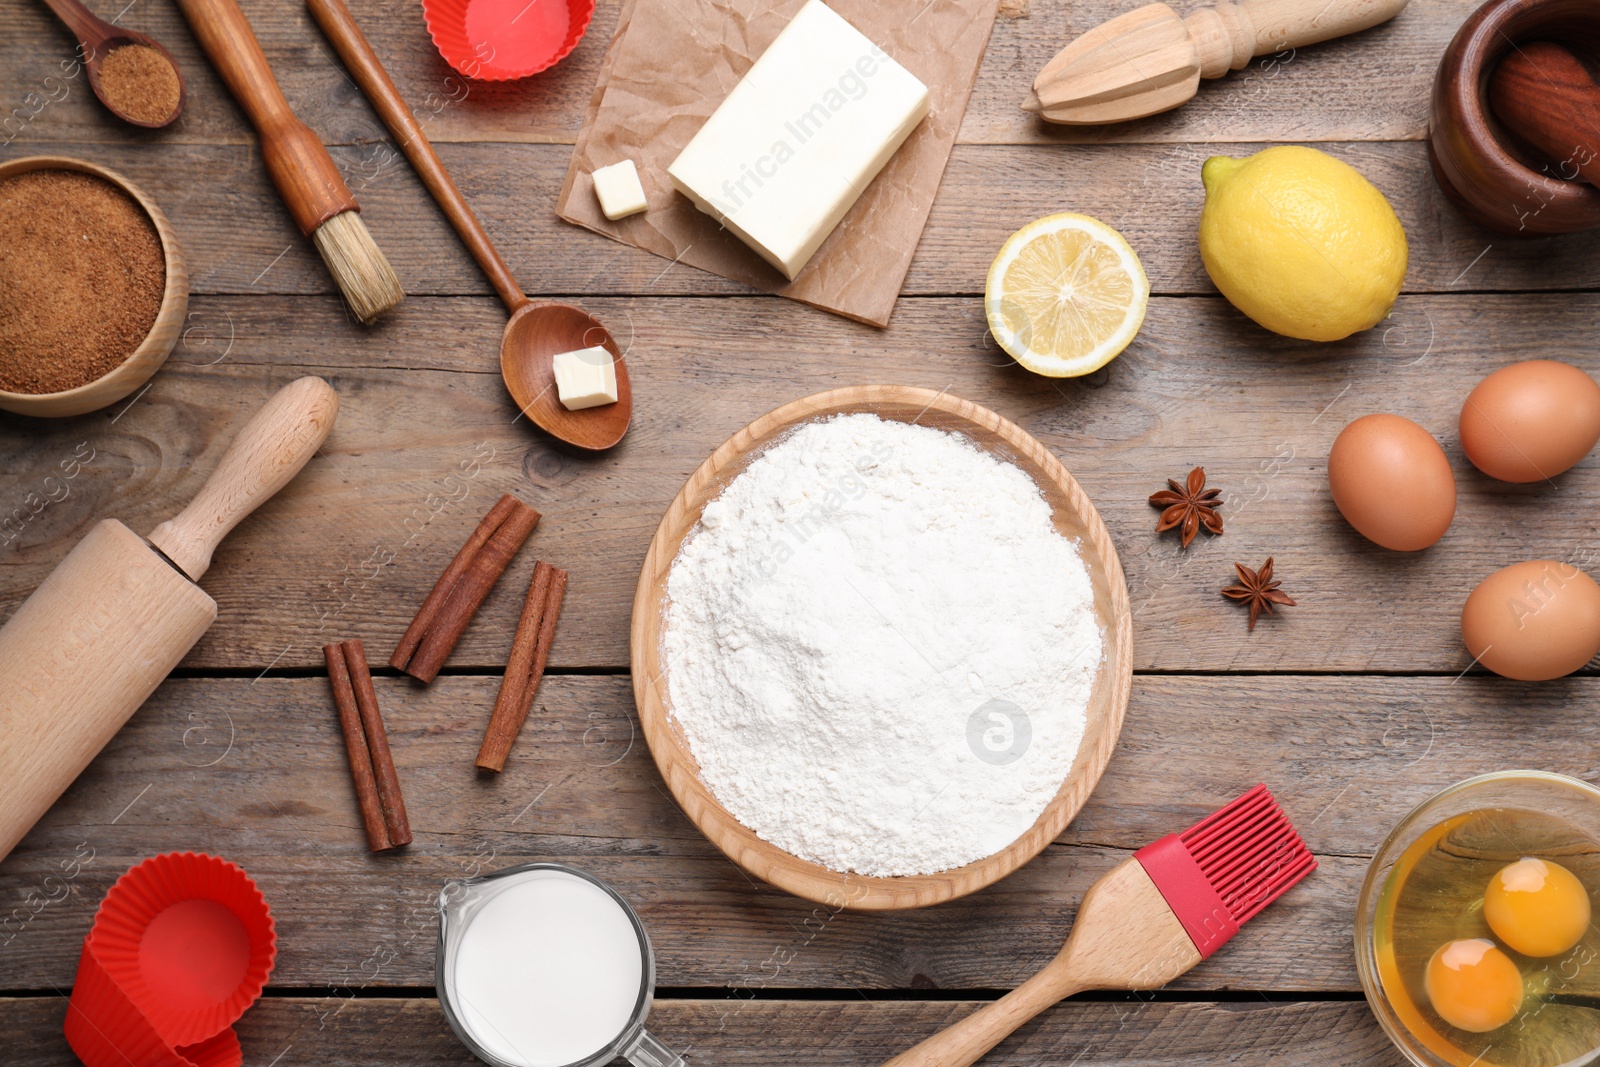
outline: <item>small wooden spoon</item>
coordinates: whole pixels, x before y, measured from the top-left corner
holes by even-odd
[[[631,423],[632,397],[626,366],[615,340],[599,321],[575,306],[554,302],[533,303],[522,291],[375,54],[342,0],[306,0],[307,6],[341,58],[512,315],[501,339],[501,372],[508,390],[522,412],[544,431],[576,447],[598,452],[619,443]],[[557,353],[601,345],[613,356],[618,392],[617,403],[572,412],[560,405],[555,384],[552,361]]]
[[[47,5],[78,39],[91,87],[98,98],[117,117],[130,124],[151,129],[166,127],[181,115],[186,101],[186,86],[182,72],[169,52],[159,43],[145,34],[115,26],[94,15],[80,0],[44,0]],[[134,117],[122,110],[103,92],[100,81],[101,64],[110,52],[127,45],[142,45],[157,51],[172,68],[178,80],[179,92],[177,104],[169,115],[158,121],[146,121]]]

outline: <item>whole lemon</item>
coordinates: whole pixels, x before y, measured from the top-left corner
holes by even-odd
[[[1397,298],[1406,271],[1408,252],[1404,229],[1384,195],[1355,168],[1317,149],[1290,145],[1272,147],[1243,159],[1219,156],[1208,159],[1201,170],[1206,193],[1199,234],[1201,257],[1214,284],[1237,308],[1270,331],[1305,340],[1334,341],[1374,326],[1387,315]]]

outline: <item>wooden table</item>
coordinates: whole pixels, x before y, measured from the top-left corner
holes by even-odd
[[[261,883],[281,932],[272,990],[239,1027],[251,1066],[469,1063],[432,998],[436,896],[444,880],[530,859],[570,860],[608,878],[637,905],[660,953],[654,1029],[698,1063],[871,1066],[1022,980],[1057,951],[1083,889],[1132,849],[1192,822],[1259,780],[1275,788],[1322,867],[1209,962],[1157,995],[1080,997],[1024,1029],[990,1064],[1400,1063],[1362,1002],[1350,949],[1353,902],[1370,853],[1409,807],[1450,782],[1491,769],[1534,766],[1594,778],[1591,674],[1530,686],[1469,671],[1456,620],[1466,592],[1493,568],[1526,558],[1570,559],[1593,570],[1600,547],[1600,462],[1593,457],[1552,485],[1502,486],[1472,471],[1455,437],[1460,401],[1482,374],[1514,358],[1560,357],[1594,372],[1600,255],[1591,236],[1521,242],[1480,232],[1454,212],[1431,181],[1422,140],[1432,69],[1472,0],[1416,0],[1392,25],[1232,74],[1176,113],[1106,130],[1047,129],[1016,108],[1032,75],[1067,37],[1112,16],[1125,0],[1005,0],[958,143],[891,326],[875,330],[643,254],[559,222],[552,206],[619,5],[605,0],[580,50],[550,74],[515,84],[463,84],[431,49],[414,1],[357,0],[355,12],[527,289],[584,302],[626,343],[638,404],[631,436],[603,457],[565,452],[517,419],[496,371],[503,310],[294,0],[243,0],[292,103],[331,145],[412,296],[377,329],[355,327],[267,183],[253,138],[169,2],[94,3],[167,43],[189,76],[189,110],[175,130],[148,135],[116,124],[62,66],[74,43],[37,2],[0,9],[0,158],[65,153],[121,169],[165,206],[189,255],[194,294],[184,341],[147,391],[102,413],[52,423],[0,416],[0,613],[8,614],[102,515],[146,531],[185,502],[264,391],[308,372],[329,378],[345,404],[326,454],[224,545],[206,582],[222,613],[209,635],[0,870],[0,1059],[17,1067],[74,1063],[60,1029],[82,937],[105,890],[127,866],[154,852],[198,848],[235,859]],[[1016,419],[1063,458],[1099,506],[1122,554],[1135,606],[1136,685],[1120,747],[1089,806],[1046,853],[991,889],[942,907],[894,915],[836,914],[752,882],[713,849],[671,803],[637,733],[628,676],[627,623],[635,578],[656,521],[688,473],[728,434],[781,401],[869,380],[945,388]],[[1360,167],[1393,201],[1411,239],[1410,277],[1390,321],[1349,341],[1320,347],[1267,334],[1215,295],[1196,253],[1201,161],[1282,141],[1313,142]],[[537,505],[546,518],[431,689],[378,678],[417,838],[404,854],[367,855],[321,666],[320,644],[353,635],[386,652],[479,515],[507,490]],[[1070,208],[1119,226],[1143,258],[1155,292],[1142,334],[1112,366],[1084,380],[1055,382],[1020,371],[987,338],[979,293],[990,257],[1010,231],[1040,215]],[[1323,458],[1341,426],[1372,410],[1414,417],[1445,441],[1462,491],[1455,527],[1438,547],[1413,557],[1378,550],[1344,525],[1327,494]],[[571,568],[571,588],[541,699],[502,777],[479,779],[471,765],[535,555]],[[1173,536],[1156,537],[1148,494],[1200,463],[1225,494],[1227,533],[1180,552]],[[1254,566],[1270,555],[1299,606],[1247,633],[1244,613],[1218,595],[1236,560]]]

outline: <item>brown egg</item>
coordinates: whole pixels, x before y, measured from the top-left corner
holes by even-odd
[[[1418,551],[1438,542],[1452,522],[1456,504],[1456,488],[1449,462],[1437,441],[1421,425],[1396,415],[1372,414],[1349,423],[1334,442],[1328,460],[1328,476],[1333,498],[1341,513],[1360,534],[1383,547],[1401,551]]]
[[[1537,681],[1561,677],[1582,667],[1600,651],[1600,586],[1580,569],[1561,561],[1537,560],[1510,565],[1485,578],[1468,597],[1462,612],[1462,634],[1469,652],[1488,669],[1508,678]]]
[[[1508,482],[1524,483],[1549,479],[1573,467],[1600,442],[1600,384],[1580,369],[1557,361],[1533,360],[1511,364],[1488,375],[1474,388],[1462,407],[1459,426],[1462,445],[1470,461],[1488,476]]]

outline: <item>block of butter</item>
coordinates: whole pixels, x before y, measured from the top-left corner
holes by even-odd
[[[929,110],[928,88],[820,0],[808,0],[667,169],[676,188],[728,228],[792,281],[852,206],[858,197]]]
[[[553,371],[560,404],[569,410],[581,410],[617,402],[619,398],[614,361],[610,352],[601,345],[584,349],[559,353],[553,357]]]

